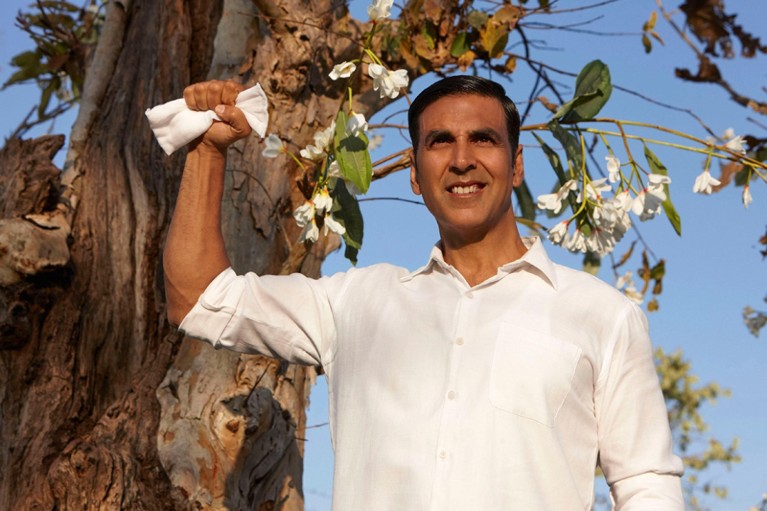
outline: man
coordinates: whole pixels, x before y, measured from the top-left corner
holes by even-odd
[[[165,252],[169,318],[188,334],[236,350],[262,353],[299,363],[321,365],[327,374],[335,455],[333,510],[588,510],[592,507],[595,466],[602,466],[618,510],[683,510],[680,486],[681,461],[671,453],[671,437],[642,312],[617,291],[591,276],[551,263],[539,240],[519,237],[511,202],[512,189],[524,179],[518,113],[500,85],[480,78],[459,75],[437,82],[419,95],[410,108],[409,123],[413,142],[411,184],[435,218],[441,235],[427,264],[414,272],[389,265],[377,265],[314,281],[303,276],[237,276],[229,267],[221,237],[219,213],[226,145],[250,131],[232,101],[238,89],[234,84],[199,84],[184,91],[190,109],[215,109],[224,122],[216,123],[190,150]]]

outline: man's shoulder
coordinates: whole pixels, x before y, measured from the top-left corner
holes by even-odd
[[[388,263],[378,263],[367,266],[355,267],[323,277],[325,279],[361,282],[395,282],[410,273],[408,269]]]
[[[592,274],[585,271],[576,269],[556,263],[553,263],[557,276],[559,292],[566,296],[580,296],[585,306],[601,305],[614,307],[618,309],[629,308],[634,304],[627,296],[614,286]]]

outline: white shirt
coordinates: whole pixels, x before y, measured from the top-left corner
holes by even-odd
[[[334,511],[437,511],[498,510],[545,511],[590,510],[594,496],[594,470],[600,462],[618,510],[684,510],[680,484],[682,461],[673,454],[667,414],[654,367],[646,320],[640,309],[613,288],[590,275],[552,263],[538,240],[525,240],[531,249],[520,259],[499,268],[495,276],[472,288],[435,247],[427,265],[414,272],[383,264],[313,280],[299,274],[287,276],[238,276],[230,269],[217,276],[179,327],[188,335],[209,340],[214,346],[275,356],[293,362],[323,366],[328,379],[330,427],[335,453],[333,505]]]

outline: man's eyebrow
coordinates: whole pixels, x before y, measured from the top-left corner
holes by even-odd
[[[452,133],[448,130],[434,130],[427,132],[424,138],[424,143],[428,145],[430,143],[436,139],[444,137],[448,137],[452,138],[453,137]]]
[[[474,130],[470,132],[470,137],[474,138],[481,137],[487,137],[496,140],[501,140],[501,134],[494,129],[490,128],[479,128],[481,129]]]

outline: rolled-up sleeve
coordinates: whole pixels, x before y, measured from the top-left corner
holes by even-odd
[[[226,348],[245,353],[257,353],[304,365],[322,365],[332,358],[336,337],[336,331],[333,311],[328,294],[328,283],[331,279],[314,280],[300,274],[284,276],[258,276],[252,273],[237,275],[230,267],[217,276],[209,285],[193,308],[178,327],[185,335],[207,341],[217,348]]]
[[[680,477],[683,471],[683,462],[671,452],[673,445],[666,408],[653,362],[652,349],[645,316],[639,308],[631,304],[622,320],[617,325],[596,388],[596,408],[599,432],[599,451],[600,463],[610,488],[616,511],[684,511]]]

